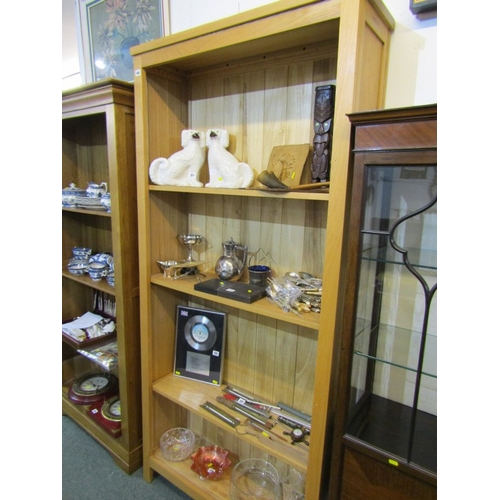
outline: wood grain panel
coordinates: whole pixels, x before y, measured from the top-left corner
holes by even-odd
[[[173,372],[175,345],[176,319],[176,306],[184,303],[182,298],[160,287],[153,287],[151,297],[152,314],[156,321],[153,326],[155,335],[154,340],[150,348],[156,355],[154,364],[150,368],[152,376],[156,379]]]
[[[151,198],[150,210],[151,214],[151,272],[158,272],[157,260],[174,260],[179,261],[187,258],[187,248],[179,243],[177,236],[188,231],[188,219],[186,211],[182,201],[182,195],[175,193],[171,193],[167,196],[162,193],[155,193]]]
[[[309,83],[314,72],[318,74],[317,78],[323,80],[333,63],[328,59],[318,66],[312,61],[282,64],[261,69],[241,74],[224,76],[224,69],[215,77],[208,79],[193,79],[191,83],[190,118],[190,127],[206,131],[210,128],[226,128],[230,134],[230,143],[228,150],[240,160],[249,163],[254,170],[256,176],[267,167],[273,147],[280,145],[309,143],[313,132],[312,123],[314,93]],[[206,161],[200,177],[205,183],[208,179],[208,162]],[[310,181],[310,171],[305,169],[304,183]]]
[[[291,64],[288,69],[287,100],[286,107],[287,111],[286,136],[286,141],[282,144],[310,144],[311,136],[313,129],[314,89],[310,83],[313,79],[314,61],[308,61],[295,64]]]
[[[86,190],[88,182],[109,182],[108,165],[108,157],[106,135],[106,118],[104,112],[94,115],[64,120],[62,128],[63,142],[63,182],[65,187],[71,182]]]
[[[307,258],[304,254],[304,246],[306,243],[306,235],[308,222],[305,209],[307,202],[302,200],[295,203],[290,200],[284,200],[281,223],[278,228],[279,234],[279,239],[284,253],[275,256],[280,269],[280,275],[282,276],[289,271],[299,272],[309,270],[303,266],[308,266]],[[315,252],[316,258],[320,255],[319,252]]]
[[[170,214],[169,224],[156,215],[152,217],[153,236],[152,247],[157,247],[158,251],[152,251],[153,256],[160,252],[162,245],[168,248],[177,243],[172,241],[180,231],[200,234],[206,238],[205,242],[193,249],[195,258],[211,261],[206,269],[213,269],[216,261],[223,253],[222,243],[232,237],[235,242],[248,246],[249,252],[254,253],[261,249],[260,256],[268,253],[276,275],[281,275],[290,270],[301,270],[310,272],[321,278],[323,267],[323,253],[326,222],[326,204],[314,201],[224,196],[194,196],[177,193],[156,193],[153,197],[152,212],[158,209],[158,214],[166,213]],[[163,200],[163,208],[158,208],[159,200]],[[185,253],[181,252],[178,258],[185,258]],[[190,213],[186,219],[184,211]],[[175,257],[163,256],[162,259]]]
[[[434,500],[438,497],[435,486],[419,480],[414,477],[401,473],[397,468],[387,465],[354,450],[346,449],[345,456],[341,500],[357,500],[361,498],[365,500],[378,500],[382,498],[388,500]]]
[[[70,183],[73,182],[79,187],[83,188],[83,186],[79,184],[79,179],[76,148],[77,149],[73,128],[69,127],[64,127],[63,123],[62,133],[63,131],[62,140],[62,183],[63,187],[69,187]]]
[[[94,291],[88,287],[82,285],[72,280],[62,279],[62,321],[67,321],[82,315],[82,311],[88,311],[93,310],[93,297]]]
[[[245,160],[254,170],[256,176],[262,171],[262,167],[265,163],[266,159],[263,155],[265,139],[264,133],[265,93],[265,71],[262,70],[244,74],[244,99],[246,142],[244,146]]]
[[[431,148],[435,147],[435,138],[437,134],[437,121],[419,121],[404,123],[380,124],[379,126],[369,125],[356,128],[356,150],[382,150],[388,148],[402,148],[406,149],[425,148]]]
[[[290,404],[296,408],[308,414],[312,414],[313,402],[314,381],[316,370],[318,342],[316,334],[310,330],[300,327],[298,332],[297,341],[297,351],[296,374],[294,382],[294,396],[293,400]]]
[[[181,131],[187,127],[188,121],[188,112],[187,97],[188,87],[186,82],[172,77],[165,78],[152,74],[148,80],[148,107],[147,124],[148,130],[155,131],[149,135],[148,147],[149,153],[149,164],[155,159],[161,157],[167,158],[177,151],[181,149]]]
[[[296,378],[296,368],[298,352],[298,327],[287,323],[278,322],[276,341],[276,354],[273,389],[273,401],[275,405],[278,401],[287,402],[291,406],[294,399],[295,386],[294,382]]]
[[[286,134],[287,126],[286,121],[287,117],[286,113],[287,95],[288,69],[283,67],[278,67],[274,68],[269,68],[266,72],[265,86],[264,117],[264,135],[265,141],[263,145],[263,166],[260,171],[264,170],[267,166],[267,162],[271,154],[273,146],[286,144]]]
[[[303,261],[302,270],[310,273],[327,281],[328,276],[324,276],[324,268],[326,261],[330,256],[325,252],[326,242],[326,230],[327,212],[328,208],[326,204],[322,204],[306,201],[306,207],[305,218],[307,222],[305,229],[302,256]]]
[[[358,104],[357,109],[363,110],[368,109],[376,109],[384,99],[385,96],[381,96],[379,92],[379,86],[372,83],[379,82],[383,69],[381,65],[385,63],[383,56],[384,44],[374,32],[368,24],[365,24],[363,35],[364,41],[362,45],[362,51],[361,58],[363,66],[370,78],[365,80],[359,80],[358,95]]]

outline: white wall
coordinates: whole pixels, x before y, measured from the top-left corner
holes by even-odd
[[[63,90],[69,88],[81,85],[82,81],[80,71],[77,24],[75,12],[75,0],[62,0],[62,82]]]
[[[437,103],[437,19],[435,13],[423,14],[417,18],[409,9],[409,0],[383,0],[396,22],[396,27],[391,37],[387,87],[385,108],[435,103]]]
[[[216,20],[267,4],[272,3],[278,0],[216,0],[212,1],[202,0],[170,0],[170,32],[174,33]]]
[[[409,0],[385,0],[386,5],[396,21],[396,28],[392,36],[389,63],[386,108],[433,103],[437,103],[437,17],[427,15],[427,19],[414,16],[409,9]],[[273,0],[164,0],[165,4],[170,3],[170,33],[174,33],[269,3]],[[74,3],[79,0],[62,0],[63,10],[63,62],[62,66],[63,88],[70,88],[81,84],[78,62],[78,46]]]

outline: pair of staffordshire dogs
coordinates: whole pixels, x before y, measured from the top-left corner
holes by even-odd
[[[201,130],[182,130],[181,143],[183,149],[175,153],[167,159],[162,157],[154,160],[151,164],[149,170],[149,175],[152,182],[159,185],[203,187],[203,183],[199,179],[200,171],[205,161],[205,147],[208,147],[209,182],[204,187],[225,188],[246,188],[252,185],[254,178],[254,171],[248,164],[241,162],[227,150],[229,143],[229,132],[224,129],[210,129],[205,133]]]

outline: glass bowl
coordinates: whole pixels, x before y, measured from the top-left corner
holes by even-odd
[[[228,451],[216,445],[212,445],[210,446],[201,446],[196,453],[191,455],[192,462],[191,469],[199,475],[200,479],[219,480],[227,469],[231,466],[231,462],[227,457]]]
[[[187,459],[192,454],[195,444],[195,435],[190,429],[179,427],[178,428],[174,428],[167,431],[163,434],[160,440],[160,445],[163,456],[166,460],[173,461],[181,461]]]
[[[259,499],[266,500],[277,500],[281,499],[281,489],[279,473],[273,465],[265,460],[255,458],[251,458],[239,462],[234,468],[231,475],[230,490],[230,500],[255,500]]]

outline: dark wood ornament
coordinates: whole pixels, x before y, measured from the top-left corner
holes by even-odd
[[[314,130],[315,134],[313,140],[313,152],[311,168],[312,183],[329,181],[330,168],[331,148],[333,126],[333,121],[335,97],[335,85],[325,85],[316,87],[314,114]]]

